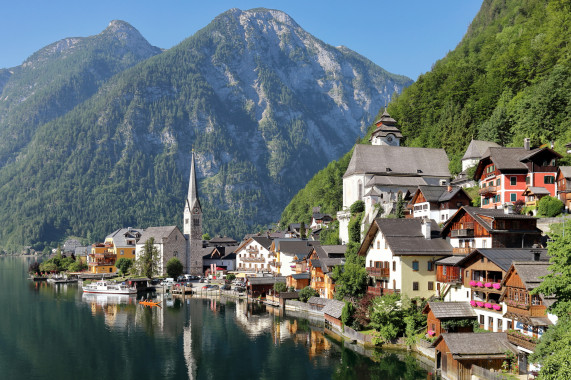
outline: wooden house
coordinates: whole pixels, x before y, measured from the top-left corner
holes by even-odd
[[[273,290],[274,285],[279,282],[286,283],[286,277],[267,277],[248,277],[246,284],[247,289],[249,295],[253,298],[259,298],[257,297],[265,298],[266,294]]]
[[[465,191],[460,187],[453,187],[449,185],[447,186],[419,186],[412,196],[412,199],[407,207],[412,211],[410,216],[416,218],[429,218],[441,223],[445,222],[451,216],[461,207],[470,205],[471,199]]]
[[[304,272],[306,273],[294,273],[288,276],[286,276],[286,284],[288,288],[292,287],[297,290],[300,290],[310,285],[311,276],[310,273]]]
[[[427,315],[427,335],[431,337],[438,337],[444,332],[473,332],[473,325],[470,321],[477,321],[477,315],[471,306],[468,302],[428,302],[422,313]],[[456,321],[457,323],[447,328],[447,321]]]
[[[571,212],[571,166],[560,166],[557,176],[557,192],[558,198],[562,201],[567,212]]]
[[[345,302],[340,301],[331,299],[328,299],[325,305],[322,310],[323,310],[325,322],[325,327],[332,331],[341,331],[343,327],[343,324],[341,320],[341,316],[344,305],[345,307]]]
[[[502,369],[502,364],[508,358],[507,351],[517,354],[517,350],[508,340],[506,333],[442,333],[433,344],[435,348],[436,357],[435,366],[443,378],[453,380],[472,380],[471,370],[473,364],[483,368],[498,371]]]

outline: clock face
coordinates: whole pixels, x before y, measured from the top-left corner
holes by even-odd
[[[388,136],[387,139],[388,142],[391,142],[392,140],[392,136]]]
[[[193,208],[193,213],[196,214],[200,211],[199,210],[198,207],[194,207],[196,208]]]

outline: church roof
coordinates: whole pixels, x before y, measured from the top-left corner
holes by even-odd
[[[162,226],[160,227],[149,227],[145,229],[140,238],[137,244],[144,244],[148,239],[153,238],[156,244],[162,244],[162,239],[166,238],[171,235],[174,230],[179,228],[176,226]]]
[[[472,140],[469,145],[462,159],[462,160],[469,159],[474,159],[472,158],[480,159],[484,154],[488,148],[493,147],[502,147],[494,142],[485,141],[479,140]]]
[[[450,173],[448,169],[449,160],[444,149],[406,147],[379,145],[370,145],[356,144],[351,160],[345,173],[344,178],[354,174],[371,174],[397,176],[397,175],[414,176],[418,177],[423,176],[450,177]]]
[[[385,109],[382,115],[375,123],[377,128],[375,130],[372,134],[370,140],[370,142],[373,138],[378,136],[385,137],[389,134],[395,135],[395,137],[402,138],[403,136],[398,127],[396,123],[396,120],[391,117]]]
[[[374,176],[366,183],[365,187],[367,188],[375,186],[389,186],[412,187],[416,188],[417,186],[424,185],[428,185],[424,178],[420,177],[396,176],[382,175],[380,176]],[[378,195],[373,193],[370,195]]]
[[[191,167],[189,185],[188,193],[187,197],[188,205],[191,210],[195,207],[201,208],[200,202],[199,202],[196,182],[195,159],[194,150],[191,155]]]

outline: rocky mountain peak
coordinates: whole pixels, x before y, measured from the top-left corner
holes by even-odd
[[[112,20],[107,27],[101,34],[106,34],[115,36],[118,40],[125,41],[134,40],[139,41],[143,40],[143,41],[147,42],[137,29],[132,26],[127,22],[120,20]]]

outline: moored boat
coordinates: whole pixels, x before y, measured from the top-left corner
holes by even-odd
[[[94,283],[92,283],[82,287],[84,293],[91,293],[114,294],[137,294],[137,289],[128,286],[124,284],[114,284],[101,280]]]

